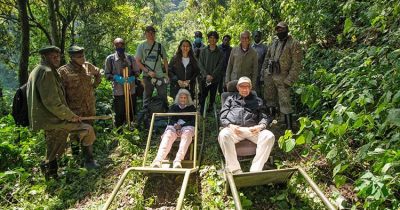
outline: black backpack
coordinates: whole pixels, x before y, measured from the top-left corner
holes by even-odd
[[[154,96],[150,98],[150,100],[147,109],[145,109],[141,110],[138,114],[138,123],[139,127],[143,127],[142,126],[147,130],[150,126],[150,121],[153,113],[164,113],[168,111],[168,104],[163,99],[158,96]],[[156,118],[155,121],[155,129],[165,129],[165,128],[167,124],[167,120],[163,118]]]
[[[12,110],[12,115],[14,119],[16,125],[21,126],[25,126],[23,127],[29,126],[28,110],[27,99],[27,92],[26,94],[27,88],[27,84],[24,84],[24,85],[17,89],[13,99]]]

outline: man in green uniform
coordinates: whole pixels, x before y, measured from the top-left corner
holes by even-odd
[[[285,122],[288,130],[292,130],[292,116],[293,111],[291,103],[290,92],[291,87],[295,81],[297,81],[301,68],[301,63],[303,56],[300,43],[288,34],[289,30],[288,25],[284,22],[279,22],[275,28],[277,37],[272,43],[269,48],[263,64],[264,78],[264,97],[270,113],[273,117],[279,104],[279,110],[285,117]]]
[[[68,107],[65,97],[65,90],[62,85],[61,80],[56,70],[60,64],[60,54],[61,50],[57,47],[53,46],[48,46],[39,50],[41,57],[41,62],[30,74],[27,84],[28,113],[31,130],[36,131],[43,129],[45,131],[46,147],[47,145],[46,161],[40,165],[45,175],[46,179],[53,178],[58,178],[57,172],[58,168],[57,160],[64,152],[66,145],[66,139],[58,137],[58,133],[66,131],[73,133],[78,133],[83,146],[86,147],[87,151],[92,151],[92,145],[96,138],[93,127],[86,123],[82,123],[80,117],[72,112]],[[88,156],[87,163],[94,162],[93,157]]]
[[[85,61],[84,48],[77,46],[71,46],[68,50],[71,59],[69,63],[59,68],[58,72],[62,81],[62,85],[64,86],[66,95],[66,100],[70,109],[77,115],[85,117],[97,115],[95,105],[96,101],[95,96],[95,89],[101,81],[101,76],[100,69]],[[79,146],[73,143],[79,142],[79,137],[77,134],[71,133],[69,137],[72,145],[72,150],[75,155],[79,154]],[[84,122],[93,125],[93,120]],[[93,165],[87,165],[90,167],[96,167],[97,163]],[[84,151],[86,156],[91,151]]]

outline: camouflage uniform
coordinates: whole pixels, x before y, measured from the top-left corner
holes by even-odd
[[[263,64],[264,78],[264,98],[266,101],[266,105],[270,107],[278,107],[279,102],[280,111],[284,114],[290,114],[294,112],[291,105],[290,88],[292,85],[298,78],[301,68],[301,63],[303,56],[301,48],[300,43],[291,36],[289,35],[286,40],[275,39],[269,48]],[[280,73],[273,72],[269,72],[268,66],[269,60],[279,61],[280,65]]]
[[[62,155],[65,149],[66,142],[66,138],[61,138],[58,134],[66,131],[78,134],[84,146],[92,145],[96,137],[92,126],[88,124],[70,121],[77,116],[68,108],[65,96],[65,90],[61,83],[61,80],[55,69],[50,68],[46,63],[39,65],[30,73],[27,85],[28,112],[30,127],[35,131],[42,129],[45,131],[47,149],[46,162],[53,162],[57,157]],[[42,54],[51,51],[55,51],[60,52],[59,48],[53,47],[42,48],[39,52]]]
[[[85,63],[83,66],[79,66],[71,62],[63,66],[58,69],[58,72],[61,78],[66,94],[66,100],[70,109],[77,115],[83,117],[92,116],[96,116],[96,110],[95,105],[96,101],[95,94],[95,88],[101,83],[101,78],[100,69],[89,63]],[[70,141],[79,140],[79,136],[75,134],[70,134]],[[66,137],[69,134],[64,132],[64,135],[61,131],[58,135],[62,135]],[[93,125],[93,120],[86,121],[87,124]]]

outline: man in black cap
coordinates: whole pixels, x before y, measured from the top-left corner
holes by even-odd
[[[84,48],[77,46],[71,46],[68,50],[71,59],[69,63],[57,69],[66,93],[66,100],[70,109],[79,116],[87,117],[96,115],[96,110],[95,105],[96,101],[95,96],[95,89],[101,81],[101,76],[100,69],[85,60]],[[71,144],[73,154],[78,155],[79,153],[79,146],[74,143],[79,142],[79,137],[75,134],[71,133],[69,137]],[[93,157],[92,149],[87,147],[82,147],[85,157]],[[86,166],[89,168],[94,168],[98,166],[93,161],[89,161]],[[94,121],[84,121],[92,126]],[[66,132],[65,136],[69,135]]]
[[[105,61],[105,67],[104,67],[106,79],[112,81],[113,91],[113,105],[115,113],[115,126],[118,127],[122,126],[125,123],[129,123],[126,118],[125,107],[124,88],[124,84],[127,83],[130,85],[130,97],[132,98],[132,102],[130,105],[130,119],[133,120],[133,117],[136,111],[136,97],[137,99],[135,81],[139,75],[139,71],[138,66],[133,56],[125,52],[125,41],[121,38],[116,38],[113,42],[115,52],[107,57]],[[123,69],[127,67],[128,69],[129,78],[126,81],[123,77]]]
[[[195,58],[199,59],[200,50],[206,47],[205,45],[202,41],[203,38],[202,33],[201,31],[195,31],[194,34],[194,41],[192,45],[192,48],[194,52],[195,56]]]
[[[156,87],[158,96],[163,100],[164,104],[167,104],[167,84],[169,83],[168,72],[168,60],[166,52],[164,47],[160,43],[155,41],[156,31],[153,26],[147,26],[145,29],[145,34],[146,40],[137,47],[135,58],[138,65],[140,69],[143,73],[144,91],[143,96],[143,108],[147,109],[155,87]]]
[[[66,146],[66,138],[60,138],[59,133],[66,131],[73,133],[78,133],[83,146],[92,148],[91,146],[96,139],[93,127],[88,124],[81,122],[81,118],[70,110],[67,104],[65,91],[60,78],[56,70],[60,64],[60,54],[61,50],[57,47],[53,46],[48,46],[39,50],[41,57],[41,63],[30,73],[27,85],[28,113],[30,126],[35,132],[42,129],[45,131],[46,145],[47,146],[46,161],[41,164],[41,168],[47,179],[51,178],[58,178],[57,172],[58,168],[57,159],[64,153]],[[90,161],[94,161],[92,158]]]
[[[292,116],[293,110],[291,102],[291,86],[297,81],[301,68],[302,68],[301,63],[303,56],[302,50],[299,42],[290,35],[288,25],[284,22],[279,22],[275,28],[276,34],[277,36],[270,46],[266,55],[262,69],[264,72],[264,99],[266,100],[266,104],[269,108],[270,116],[275,116],[278,105],[280,112],[284,115],[286,126],[288,130],[292,130]]]

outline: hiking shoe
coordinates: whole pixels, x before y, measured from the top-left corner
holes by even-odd
[[[162,165],[161,161],[153,161],[153,162],[150,166],[150,167],[155,168],[161,168],[162,166]]]
[[[173,168],[182,168],[181,161],[174,161],[173,164]]]

